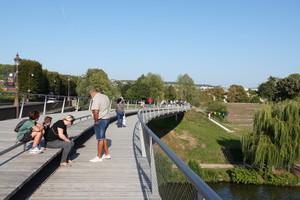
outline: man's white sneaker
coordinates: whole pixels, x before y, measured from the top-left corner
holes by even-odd
[[[111,159],[111,156],[109,155],[105,155],[105,154],[101,157],[104,159]]]
[[[94,156],[94,158],[89,161],[91,162],[102,162],[103,160],[103,159],[98,157],[97,155],[95,158]]]
[[[30,154],[38,154],[42,153],[42,150],[38,149],[38,147],[33,147],[35,148],[31,148],[29,151]]]

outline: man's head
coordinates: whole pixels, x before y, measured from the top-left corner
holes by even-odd
[[[91,88],[89,92],[92,97],[93,97],[98,93],[99,93],[97,89],[93,88]]]

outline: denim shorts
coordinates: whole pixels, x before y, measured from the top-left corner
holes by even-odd
[[[106,138],[106,130],[110,122],[110,119],[99,119],[98,122],[98,124],[94,124],[94,130],[96,137],[97,140],[101,140],[105,138]]]

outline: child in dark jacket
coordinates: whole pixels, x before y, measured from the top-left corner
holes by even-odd
[[[48,116],[47,115],[44,119],[43,125],[44,127],[44,134],[45,146],[46,148],[47,141],[47,137],[50,127],[50,126],[52,122],[52,117]]]

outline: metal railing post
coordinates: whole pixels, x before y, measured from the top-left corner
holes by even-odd
[[[91,110],[92,100],[91,98],[89,105],[89,109],[87,110]]]
[[[19,119],[22,118],[23,111],[25,100],[25,96],[23,95],[22,99],[22,103],[19,115]]]
[[[141,145],[142,157],[146,157],[145,143],[144,138],[143,129],[141,124],[139,121],[139,129],[140,137]]]
[[[66,100],[66,97],[64,97],[63,104],[62,108],[61,113],[64,113],[64,109]]]
[[[47,96],[45,96],[44,105],[43,110],[43,114],[45,117],[46,113],[46,108],[47,100]]]
[[[78,97],[76,108],[76,112],[78,112],[79,107],[80,97]]]
[[[161,196],[159,194],[158,186],[158,182],[157,179],[156,170],[154,154],[152,143],[152,138],[149,134],[150,144],[150,158],[151,162],[150,166],[151,170],[150,168],[151,177],[152,193],[153,198]]]

